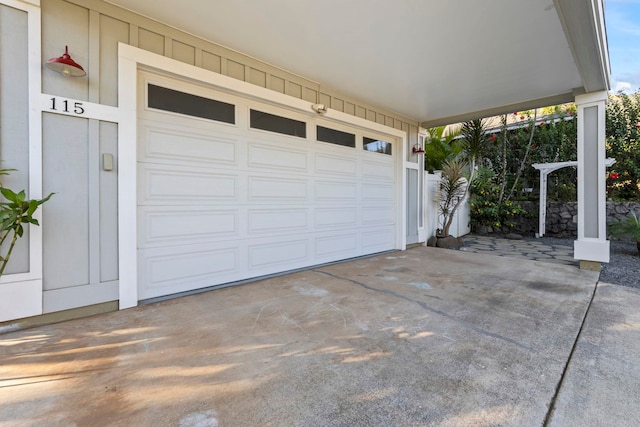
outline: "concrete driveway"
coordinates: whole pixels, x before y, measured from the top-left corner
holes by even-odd
[[[123,311],[0,336],[0,426],[14,426],[464,426],[617,425],[635,425],[638,421],[637,401],[640,379],[640,317],[636,314],[640,293],[610,285],[600,286],[583,331],[575,344],[596,288],[597,273],[579,270],[575,267],[423,247],[410,250],[352,261]],[[624,412],[615,419],[609,411]],[[609,391],[619,383],[618,394]],[[629,305],[620,307],[619,298]]]

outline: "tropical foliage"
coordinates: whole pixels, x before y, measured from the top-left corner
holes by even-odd
[[[481,226],[490,227],[499,230],[513,228],[516,224],[516,219],[521,215],[527,215],[526,211],[516,202],[500,198],[500,192],[501,186],[496,178],[492,169],[487,167],[480,167],[476,177],[472,183],[470,203],[471,223],[472,228],[476,229]]]
[[[27,199],[25,191],[22,190],[17,193],[0,183],[0,189],[3,199],[0,203],[0,246],[2,249],[0,252],[0,277],[2,276],[12,254],[18,239],[24,235],[24,229],[27,224],[40,225],[34,215],[39,207],[44,203],[49,200],[53,193],[42,199]],[[8,175],[12,169],[0,169],[0,175]]]
[[[515,112],[501,117],[498,124],[494,118],[493,126],[487,126],[484,121],[476,120],[462,124],[459,136],[452,138],[442,138],[443,127],[430,132],[430,144],[426,145],[425,163],[427,170],[440,169],[445,160],[459,156],[464,157],[470,165],[472,218],[472,226],[484,225],[506,229],[515,223],[515,217],[525,212],[517,203],[524,200],[537,201],[539,196],[539,171],[533,168],[531,164],[560,162],[577,160],[577,131],[576,108],[574,104],[565,104],[534,111]],[[607,170],[607,197],[612,200],[640,201],[640,91],[633,94],[619,93],[610,97],[606,110],[606,155],[616,159],[615,165]],[[577,173],[575,168],[567,167],[555,171],[548,176],[547,197],[549,201],[575,201],[577,197]],[[479,166],[478,176],[474,178],[475,166]]]
[[[640,91],[630,95],[621,92],[616,95],[610,97],[607,107],[606,124],[607,137],[606,141],[607,155],[616,159],[616,163],[609,170],[607,181],[608,197],[615,200],[640,200]]]

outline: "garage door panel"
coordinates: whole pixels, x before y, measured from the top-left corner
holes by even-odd
[[[138,248],[144,248],[161,245],[192,243],[196,241],[237,238],[239,234],[239,218],[240,214],[238,209],[230,210],[219,210],[214,208],[190,207],[167,207],[145,206],[138,209]]]
[[[297,239],[295,240],[273,243],[249,245],[248,249],[249,259],[249,269],[276,267],[280,268],[284,265],[287,269],[296,268],[291,265],[304,265],[309,256],[309,239]]]
[[[152,122],[143,122],[141,129],[147,144],[139,144],[138,161],[149,162],[178,164],[182,162],[194,163],[237,165],[238,159],[237,148],[239,144],[237,138],[226,137],[222,135],[202,132],[188,131],[184,129],[178,129],[160,125]]]
[[[389,181],[394,181],[395,172],[393,163],[389,157],[389,161],[385,162],[375,161],[363,161],[362,168],[362,177],[369,179]],[[372,154],[378,156],[382,156],[379,154]]]
[[[309,232],[309,213],[308,209],[283,208],[281,209],[249,209],[248,214],[248,232],[251,234],[263,234],[305,232]]]
[[[286,170],[298,172],[307,172],[308,166],[307,153],[303,151],[299,151],[271,146],[255,143],[250,143],[248,151],[248,164],[251,169],[269,169]]]
[[[339,175],[355,177],[357,173],[357,158],[349,158],[334,156],[326,154],[317,154],[315,157],[315,169],[318,174]]]
[[[139,192],[138,199],[140,204],[153,203],[162,203],[173,204],[189,202],[209,202],[223,200],[235,200],[238,195],[238,177],[234,175],[209,173],[186,168],[168,167],[162,167],[158,165],[139,163]]]
[[[319,258],[326,258],[333,260],[341,259],[356,256],[358,244],[358,237],[357,233],[348,233],[339,235],[331,234],[333,235],[322,237],[317,237],[315,240],[315,256]]]
[[[363,206],[361,216],[362,220],[362,224],[369,226],[379,224],[393,224],[395,217],[395,210],[393,205],[389,205],[387,206]]]
[[[335,207],[317,208],[314,210],[315,214],[315,227],[319,229],[353,227],[357,226],[358,209],[355,205],[351,207]]]
[[[191,246],[179,248],[174,247],[139,250],[139,280],[146,284],[141,290],[141,298],[149,298],[161,295],[166,295],[218,284],[222,278],[228,280],[238,275],[238,262],[240,258],[238,248],[230,247],[217,249],[195,248]]]
[[[316,201],[353,201],[357,200],[357,184],[354,182],[348,183],[337,181],[323,181],[317,180],[315,187]]]
[[[390,200],[394,193],[394,188],[392,184],[382,183],[372,183],[366,182],[362,184],[362,188],[361,192],[363,201],[379,201],[386,202]]]
[[[387,250],[393,244],[394,236],[395,235],[393,226],[389,226],[385,227],[377,227],[368,231],[363,231],[361,235],[362,248],[364,249],[364,253],[372,253]]]
[[[277,177],[253,176],[249,176],[248,181],[248,201],[272,201],[275,203],[280,203],[285,200],[289,202],[294,200],[305,201],[308,199],[308,182],[304,179],[292,179],[285,176]]]

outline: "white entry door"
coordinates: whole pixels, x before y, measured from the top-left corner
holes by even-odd
[[[393,137],[258,102],[197,85],[140,71],[139,94],[137,166],[138,294],[141,300],[193,290],[397,248],[398,194],[397,152],[400,144]]]

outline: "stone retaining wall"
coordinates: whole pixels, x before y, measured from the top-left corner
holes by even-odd
[[[577,202],[549,202],[547,205],[546,228],[545,234],[550,235],[573,236],[577,236]],[[635,211],[636,215],[640,216],[640,202],[607,202],[607,223],[618,221],[630,216]],[[539,206],[538,202],[520,202],[523,208],[532,215],[520,218],[518,224],[513,230],[519,233],[532,234],[538,232],[538,214]]]

